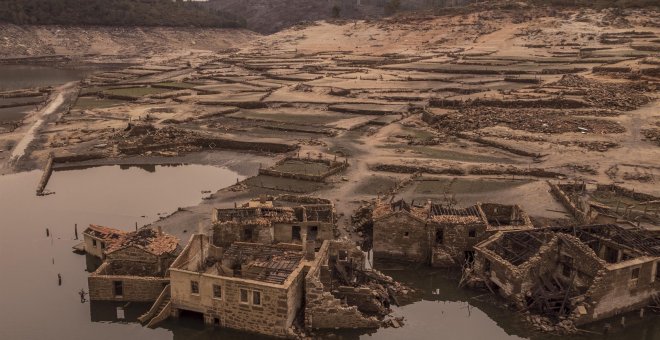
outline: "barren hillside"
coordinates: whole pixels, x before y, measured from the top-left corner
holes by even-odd
[[[73,27],[51,26],[19,26],[7,24],[0,24],[0,57],[4,58],[52,55],[80,55],[89,54],[126,56],[143,56],[160,53],[169,53],[186,50],[201,50],[218,51],[239,47],[258,36],[255,32],[242,29],[182,28],[150,27]]]
[[[247,21],[247,28],[264,33],[271,33],[276,32],[284,28],[304,22],[329,19],[356,19],[379,18],[389,13],[386,9],[390,0],[340,0],[334,1],[318,0],[213,0],[208,4],[213,8],[242,17]],[[399,1],[396,11],[402,11],[428,9],[433,1],[423,0]]]

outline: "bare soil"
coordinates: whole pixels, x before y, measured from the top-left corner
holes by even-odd
[[[644,193],[660,194],[657,178],[660,167],[658,141],[660,63],[656,63],[660,29],[654,21],[656,10],[611,11],[526,8],[526,18],[513,11],[489,10],[442,16],[400,16],[381,20],[342,22],[318,22],[265,36],[242,30],[72,28],[3,26],[0,35],[0,56],[23,58],[58,54],[77,62],[104,62],[109,60],[130,63],[123,69],[95,74],[76,85],[74,91],[57,88],[40,89],[46,94],[43,104],[14,125],[0,125],[0,170],[4,173],[44,167],[50,152],[59,156],[102,155],[84,164],[121,162],[133,159],[156,163],[192,157],[197,160],[240,154],[237,160],[256,158],[251,174],[288,156],[348,159],[349,168],[321,183],[265,176],[255,176],[215,194],[199,206],[188,208],[155,223],[180,236],[185,225],[210,226],[210,207],[229,206],[262,194],[301,193],[326,197],[336,202],[344,235],[353,231],[347,218],[358,206],[379,196],[423,197],[464,204],[489,200],[517,203],[540,220],[566,218],[547,192],[546,179],[578,179],[593,182],[615,182]],[[13,149],[35,124],[45,107],[61,93],[64,101],[35,132],[35,138],[19,161],[9,161]],[[13,58],[11,62],[36,60]],[[433,174],[431,179],[418,173]]]

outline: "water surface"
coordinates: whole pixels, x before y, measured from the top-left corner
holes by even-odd
[[[201,201],[203,190],[215,190],[233,184],[241,175],[224,168],[196,165],[176,166],[106,166],[82,169],[57,170],[46,188],[56,194],[43,197],[36,197],[35,189],[42,173],[38,171],[0,176],[0,230],[0,270],[3,274],[0,286],[0,339],[40,340],[45,339],[120,339],[124,340],[169,339],[260,339],[264,337],[227,330],[204,327],[201,320],[190,319],[172,320],[155,329],[146,328],[135,322],[136,318],[149,308],[149,303],[80,302],[79,291],[87,288],[86,257],[72,253],[71,247],[80,241],[74,240],[74,223],[78,224],[79,234],[90,222],[133,231],[136,225],[146,224],[174,211],[179,207],[194,205]],[[607,336],[593,335],[560,337],[534,332],[514,313],[502,306],[504,302],[482,292],[457,288],[457,273],[417,266],[376,263],[377,268],[420,291],[416,299],[394,309],[394,314],[405,317],[405,327],[380,329],[372,332],[333,332],[322,337],[336,339],[433,339],[454,340],[473,339],[506,340],[530,339],[537,340],[594,340],[599,339],[660,340],[660,317],[648,315],[643,321],[628,317],[630,327]],[[125,319],[117,318],[117,307],[123,308]],[[62,274],[62,286],[58,285],[57,274]],[[601,323],[592,329],[597,331],[603,328]],[[45,236],[48,227],[51,237]]]
[[[110,68],[106,65],[83,65],[75,67],[71,66],[64,66],[60,67],[37,65],[10,65],[0,64],[0,91],[13,90],[35,87],[44,87],[67,83],[67,82],[80,80],[97,71]]]
[[[41,339],[172,339],[171,331],[163,329],[152,330],[133,323],[92,322],[103,320],[108,313],[116,313],[114,307],[101,304],[90,307],[90,303],[81,303],[78,293],[81,289],[87,289],[86,257],[72,253],[71,247],[78,243],[74,238],[74,223],[78,224],[79,234],[89,224],[94,223],[126,230],[134,230],[136,222],[141,226],[159,218],[159,214],[169,214],[178,208],[198,204],[203,196],[202,190],[216,190],[232,184],[242,176],[228,169],[210,166],[188,165],[184,166],[156,166],[151,172],[139,167],[106,166],[86,169],[54,172],[47,188],[57,194],[39,197],[34,194],[41,175],[39,171],[0,176],[0,209],[2,237],[0,237],[0,270],[3,274],[0,292],[0,339],[34,340]],[[127,318],[134,307],[138,314],[140,306],[132,304],[127,307]],[[57,274],[62,274],[62,286],[58,286]],[[51,237],[45,236],[48,227]]]

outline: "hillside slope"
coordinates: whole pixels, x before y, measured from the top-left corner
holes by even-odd
[[[8,24],[0,24],[0,58],[39,56],[50,55],[76,55],[91,54],[133,56],[144,56],[152,54],[194,49],[201,50],[217,51],[240,47],[247,42],[260,36],[256,33],[243,29],[185,28],[150,27],[75,27],[53,26],[20,26]]]

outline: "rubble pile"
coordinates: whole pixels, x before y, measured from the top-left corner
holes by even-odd
[[[464,107],[452,114],[447,115],[437,122],[437,127],[447,133],[477,130],[499,125],[508,127],[512,129],[538,133],[545,133],[554,134],[572,132],[582,132],[598,134],[621,133],[625,132],[625,128],[616,122],[602,119],[581,118],[568,116],[564,111],[544,109],[511,109],[492,107]]]
[[[642,130],[642,134],[644,135],[645,139],[651,142],[653,142],[657,145],[660,146],[660,128],[650,128]]]
[[[573,334],[577,332],[577,329],[572,321],[565,319],[557,323],[553,322],[550,318],[535,314],[527,314],[527,321],[531,323],[532,326],[541,331],[545,332],[549,332],[561,334]]]
[[[650,102],[650,98],[644,94],[649,90],[645,84],[640,82],[627,83],[623,84],[617,83],[604,83],[588,79],[582,76],[571,74],[566,74],[558,81],[548,86],[560,86],[575,89],[579,89],[584,91],[584,99],[596,107],[611,108],[622,110],[632,110]]]
[[[570,141],[560,141],[558,144],[568,146],[577,146],[585,148],[591,151],[605,152],[613,148],[619,147],[619,144],[609,141],[586,141],[572,140]]]
[[[201,135],[192,131],[180,129],[170,126],[158,129],[148,124],[134,126],[130,125],[123,131],[115,134],[112,138],[117,145],[120,152],[126,154],[131,154],[140,153],[149,149],[156,149],[161,152],[166,150],[176,152],[188,152],[200,150],[201,146],[195,145],[198,139]]]

